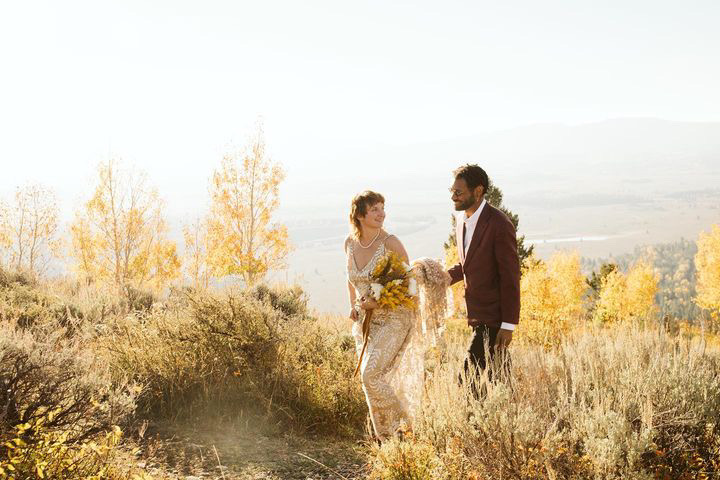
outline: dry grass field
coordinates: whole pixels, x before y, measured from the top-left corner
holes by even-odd
[[[606,327],[584,323],[558,333],[563,338],[546,346],[521,341],[513,344],[511,379],[485,383],[486,396],[479,402],[456,382],[467,332],[461,321],[450,322],[446,350],[429,352],[425,400],[420,421],[405,439],[376,446],[368,437],[366,407],[358,380],[352,376],[356,356],[345,318],[317,316],[307,309],[307,297],[299,288],[266,288],[218,293],[177,290],[161,300],[140,292],[120,298],[104,289],[61,281],[40,283],[7,271],[0,272],[0,441],[0,478],[201,478],[258,479],[353,478],[408,479],[717,478],[720,473],[720,351],[716,336],[695,327],[671,330],[621,322]]]

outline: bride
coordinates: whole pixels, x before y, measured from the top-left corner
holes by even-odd
[[[422,322],[418,310],[407,307],[398,307],[394,309],[378,308],[377,302],[369,295],[370,275],[379,259],[388,251],[396,252],[405,262],[409,262],[408,255],[403,245],[397,237],[386,232],[383,228],[385,216],[383,195],[367,190],[352,199],[350,218],[352,233],[346,240],[344,247],[347,258],[348,291],[351,308],[349,316],[353,321],[352,330],[359,356],[364,344],[362,324],[369,310],[373,310],[370,322],[367,344],[359,369],[375,435],[382,441],[407,428],[411,428],[422,397],[422,385],[424,373],[423,361],[424,351],[422,336],[432,319],[437,326],[438,313],[433,319],[423,314]],[[446,280],[443,267],[433,260],[421,259],[413,263],[413,270],[420,287],[420,311],[444,312]],[[422,308],[430,304],[424,298],[431,289],[435,294],[434,309]],[[439,310],[436,304],[442,304]]]

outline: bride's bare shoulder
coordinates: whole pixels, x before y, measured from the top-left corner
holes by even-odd
[[[394,235],[388,235],[384,243],[386,248],[399,254],[407,261],[408,255],[402,243],[398,237]]]
[[[396,235],[388,233],[386,237],[385,238],[384,242],[387,248],[388,247],[402,245],[401,241],[400,240]]]

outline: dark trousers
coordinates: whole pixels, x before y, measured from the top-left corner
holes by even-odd
[[[484,388],[479,391],[478,387],[481,383],[481,378],[484,371],[487,371],[489,381],[492,381],[494,376],[499,379],[508,378],[510,363],[509,353],[505,350],[496,350],[494,346],[499,329],[499,327],[491,327],[482,325],[473,327],[473,333],[464,363],[464,374],[459,374],[459,380],[462,385],[464,376],[470,384],[473,394],[477,398],[484,395]]]

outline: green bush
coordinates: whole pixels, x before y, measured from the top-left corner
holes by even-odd
[[[129,376],[144,386],[138,400],[140,414],[152,418],[174,418],[180,415],[236,415],[249,410],[285,424],[306,430],[337,432],[362,429],[366,412],[359,384],[352,376],[355,352],[342,347],[344,339],[321,325],[307,312],[304,294],[300,288],[278,289],[260,287],[248,292],[219,296],[187,290],[174,292],[174,300],[161,308],[116,318],[108,334],[97,338],[99,351],[105,352],[118,378]]]
[[[4,288],[12,286],[14,284],[29,286],[33,286],[36,285],[36,282],[32,276],[24,272],[18,272],[9,270],[4,268],[0,265],[0,288]]]
[[[121,424],[128,420],[134,409],[132,392],[120,386],[112,386],[95,359],[79,346],[64,339],[61,331],[39,337],[3,322],[0,326],[0,406],[0,436],[6,436],[18,425],[35,422],[53,411],[52,418],[45,422],[45,427],[53,430],[72,427],[74,436],[70,440],[83,440],[106,430],[112,425]]]
[[[156,300],[155,295],[151,292],[138,289],[128,285],[123,288],[123,295],[119,303],[120,310],[123,312],[131,312],[135,311],[144,312],[150,311]]]
[[[59,295],[49,295],[35,285],[31,285],[19,283],[12,283],[5,286],[0,286],[0,320],[15,324],[22,328],[35,328],[52,331],[58,328],[64,328],[70,336],[86,317],[85,312],[77,305],[71,301],[61,299]]]
[[[269,303],[272,308],[280,312],[287,318],[289,318],[307,315],[307,299],[304,292],[299,286],[295,286],[287,288],[271,288],[265,285],[258,285],[250,292],[250,296],[264,303]]]

